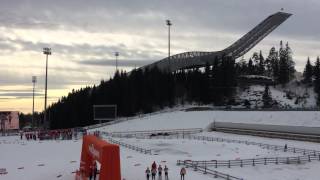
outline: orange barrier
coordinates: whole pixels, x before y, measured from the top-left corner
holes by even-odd
[[[92,172],[92,166],[95,161],[97,161],[101,164],[100,171],[99,180],[121,180],[120,165],[120,154],[118,145],[111,144],[92,135],[87,135],[83,137],[82,153],[81,154],[80,169],[76,173],[76,180],[85,180],[89,177]]]

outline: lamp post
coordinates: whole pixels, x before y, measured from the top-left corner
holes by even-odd
[[[48,56],[52,54],[51,52],[51,48],[46,47],[44,48],[43,49],[43,54],[47,55],[46,56],[46,69],[45,84],[45,95],[44,110],[44,121],[43,123],[46,128],[47,124],[46,110],[47,104],[47,83],[48,67]]]
[[[118,60],[119,52],[115,52],[116,62],[116,73],[118,70]]]
[[[33,90],[33,96],[32,111],[32,127],[34,128],[35,127],[34,116],[34,102],[35,88],[35,84],[37,80],[36,76],[32,76]]]
[[[168,53],[169,67],[169,69],[171,64],[170,63],[170,27],[172,24],[170,20],[166,20],[166,24],[168,27]]]

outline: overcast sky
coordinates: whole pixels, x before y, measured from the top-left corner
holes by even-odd
[[[172,43],[171,48],[172,54],[195,50],[206,51],[222,50],[246,33],[268,16],[284,8],[284,11],[294,14],[290,18],[256,46],[253,50],[246,54],[245,58],[250,57],[254,51],[263,50],[265,57],[271,46],[278,46],[280,40],[288,41],[293,51],[297,69],[301,72],[308,56],[313,60],[320,54],[320,27],[319,18],[320,1],[316,0],[206,0],[66,0],[1,0],[0,5],[0,110],[17,110],[30,113],[32,105],[32,89],[31,76],[38,76],[36,105],[37,110],[43,110],[43,97],[45,65],[45,57],[41,52],[43,47],[51,47],[53,54],[49,58],[49,66],[48,95],[51,102],[74,89],[99,83],[101,79],[108,79],[114,72],[114,51],[120,52],[119,60],[121,68],[127,70],[164,58],[167,54],[167,28],[165,24],[165,19],[169,19],[173,22],[172,31]]]

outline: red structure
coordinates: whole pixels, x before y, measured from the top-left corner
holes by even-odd
[[[120,165],[120,154],[118,145],[111,144],[92,135],[87,135],[83,137],[82,153],[81,154],[80,170],[76,174],[76,180],[85,180],[89,177],[92,170],[92,166],[95,161],[97,161],[101,164],[100,171],[99,180],[121,180]]]

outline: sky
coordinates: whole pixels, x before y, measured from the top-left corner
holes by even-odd
[[[50,104],[75,89],[99,84],[102,79],[109,79],[115,71],[115,52],[119,52],[119,69],[129,71],[134,68],[159,60],[166,57],[168,48],[166,19],[170,19],[172,23],[171,30],[171,55],[187,51],[213,51],[222,50],[234,42],[271,14],[278,12],[282,8],[293,15],[262,41],[256,47],[246,54],[244,58],[249,58],[253,52],[262,50],[266,57],[271,47],[279,48],[279,41],[289,42],[293,52],[293,58],[296,63],[296,70],[302,71],[308,55],[313,62],[320,53],[320,24],[318,20],[320,1],[316,0],[229,0],[225,1],[219,0],[92,0],[57,0],[53,1],[45,0],[1,0],[0,5],[0,110],[15,110],[27,113],[32,111],[32,76],[37,76],[35,99],[35,111],[42,111],[44,107],[45,56],[42,52],[42,47],[50,47],[52,51],[48,65],[48,99]]]

